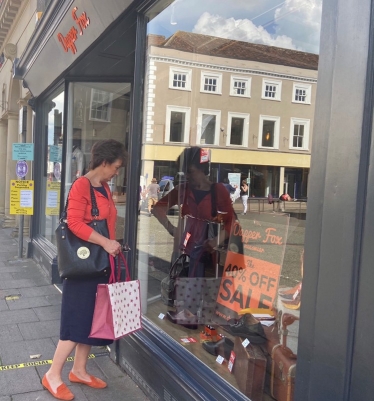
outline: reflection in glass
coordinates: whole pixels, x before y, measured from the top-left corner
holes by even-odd
[[[178,342],[194,339],[187,349],[224,379],[250,399],[282,401],[283,377],[294,376],[296,363],[302,270],[301,254],[303,249],[307,199],[307,193],[317,78],[321,1],[296,2],[292,0],[275,5],[270,1],[238,1],[229,3],[210,0],[177,0],[148,23],[147,71],[145,77],[144,128],[140,185],[146,188],[153,177],[163,184],[158,203],[164,206],[167,219],[157,217],[157,203],[152,215],[148,215],[146,195],[141,201],[138,228],[138,275],[142,278],[143,312],[154,324]],[[203,147],[200,160],[210,157],[208,181],[227,191],[220,197],[228,200],[236,215],[236,234],[222,247],[217,247],[208,255],[198,276],[191,277],[196,255],[184,255],[177,237],[187,241],[198,233],[204,236],[210,230],[197,219],[182,218],[183,208],[189,198],[186,194],[196,181],[203,180],[205,173],[193,168],[188,171],[176,163],[178,156],[196,145]],[[275,384],[273,388],[256,387],[249,371],[248,356],[251,351],[265,364],[264,372],[270,372],[272,346],[281,344],[280,332],[282,328],[289,331],[286,343],[290,350],[285,369],[263,379]],[[177,261],[175,269],[181,276],[179,297],[166,305],[163,291],[170,274],[170,267]],[[206,222],[211,220],[211,203],[197,190],[193,198]],[[232,373],[216,364],[217,353],[221,352],[227,363],[233,349],[238,367]],[[219,334],[225,336],[226,352],[214,344],[220,340]],[[245,348],[241,343],[249,336],[252,344]],[[159,319],[160,313],[176,318]],[[247,196],[248,210],[242,207]],[[243,182],[249,187],[245,192],[242,188]],[[283,321],[281,315],[292,317]],[[265,309],[256,312],[256,306]]]

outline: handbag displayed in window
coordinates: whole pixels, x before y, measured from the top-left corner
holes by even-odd
[[[110,264],[109,259],[109,255],[101,246],[84,240],[76,236],[69,228],[67,222],[68,195],[65,205],[64,210],[61,215],[60,223],[55,232],[58,252],[57,258],[58,264],[58,270],[61,278],[72,278],[100,276],[106,273],[109,269]],[[90,191],[92,207],[91,212],[93,220],[87,224],[100,234],[108,238],[109,233],[106,219],[101,220],[97,219],[99,213],[93,188],[90,182]]]

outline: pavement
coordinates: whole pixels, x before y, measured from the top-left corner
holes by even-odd
[[[59,336],[61,293],[57,287],[51,285],[46,272],[31,259],[18,259],[18,238],[12,238],[12,229],[0,228],[0,401],[47,401],[56,400],[41,386],[41,379],[50,366]],[[68,374],[72,366],[72,360],[66,363],[63,372],[63,380],[75,395],[75,401],[124,401],[148,401],[147,397],[131,378],[112,361],[106,348],[95,347],[91,350],[93,356],[88,362],[88,369],[90,373],[107,381],[109,387],[101,390],[93,389],[83,385],[69,383]]]

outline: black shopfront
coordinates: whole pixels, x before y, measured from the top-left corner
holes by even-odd
[[[151,156],[144,149],[147,136],[166,127],[151,127],[153,95],[152,90],[161,82],[167,90],[178,85],[177,97],[185,100],[185,106],[175,103],[165,106],[166,117],[183,125],[181,137],[190,133],[187,121],[194,98],[188,86],[192,73],[197,64],[203,68],[201,98],[212,88],[226,89],[220,80],[223,68],[217,68],[208,59],[198,60],[199,49],[192,49],[196,57],[193,68],[185,63],[167,69],[170,79],[155,61],[167,64],[176,54],[157,52],[153,59],[148,56],[147,36],[152,30],[151,22],[161,13],[172,27],[184,13],[176,8],[191,1],[74,0],[64,1],[52,0],[20,60],[16,61],[14,77],[22,80],[33,96],[29,103],[34,111],[34,139],[36,154],[34,166],[35,194],[35,214],[32,219],[30,254],[48,273],[53,283],[59,284],[54,231],[72,180],[86,172],[90,148],[97,139],[114,138],[124,142],[129,154],[129,162],[116,181],[110,183],[119,211],[117,237],[129,246],[128,259],[132,272],[142,283],[144,312],[142,330],[117,342],[111,350],[112,357],[153,400],[284,400],[273,390],[271,367],[262,383],[262,394],[251,398],[248,383],[239,385],[239,376],[228,371],[226,362],[222,365],[211,355],[203,353],[199,343],[186,345],[185,340],[200,334],[176,329],[163,319],[159,293],[160,277],[164,277],[169,261],[167,255],[172,241],[162,233],[153,216],[138,215],[138,192]],[[373,346],[370,333],[374,330],[371,306],[374,300],[371,237],[373,224],[372,146],[373,86],[373,3],[365,0],[357,11],[355,3],[334,0],[323,5],[319,71],[311,170],[308,179],[308,212],[306,222],[290,219],[287,223],[288,239],[283,262],[289,266],[280,279],[280,285],[287,289],[302,281],[302,295],[298,305],[283,311],[297,318],[297,330],[290,329],[297,368],[293,386],[293,399],[299,401],[368,400],[373,398],[372,361]],[[243,69],[237,69],[232,78],[238,95],[251,82]],[[206,99],[206,107],[200,111],[202,116],[219,116]],[[237,344],[241,360],[249,358],[244,345]],[[276,106],[264,113],[277,122]],[[280,86],[276,78],[267,87],[274,91]],[[247,116],[232,109],[235,115],[246,121]],[[171,32],[159,30],[158,35],[167,37]],[[280,385],[289,378],[278,376]],[[300,254],[305,256],[300,270]],[[360,20],[359,26],[351,23]]]

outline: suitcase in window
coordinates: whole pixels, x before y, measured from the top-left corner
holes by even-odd
[[[272,350],[271,357],[272,361],[271,374],[271,382],[270,386],[271,390],[271,395],[278,401],[293,401],[294,397],[294,393],[297,357],[290,348],[286,346],[287,340],[287,335],[288,333],[287,326],[299,319],[296,316],[285,313],[282,317],[282,343],[275,345]]]
[[[253,401],[262,401],[266,370],[266,359],[260,347],[256,345],[248,345],[245,349],[242,344],[245,338],[236,337],[234,343],[234,350],[236,357],[234,365],[233,373],[236,379],[240,391]]]

